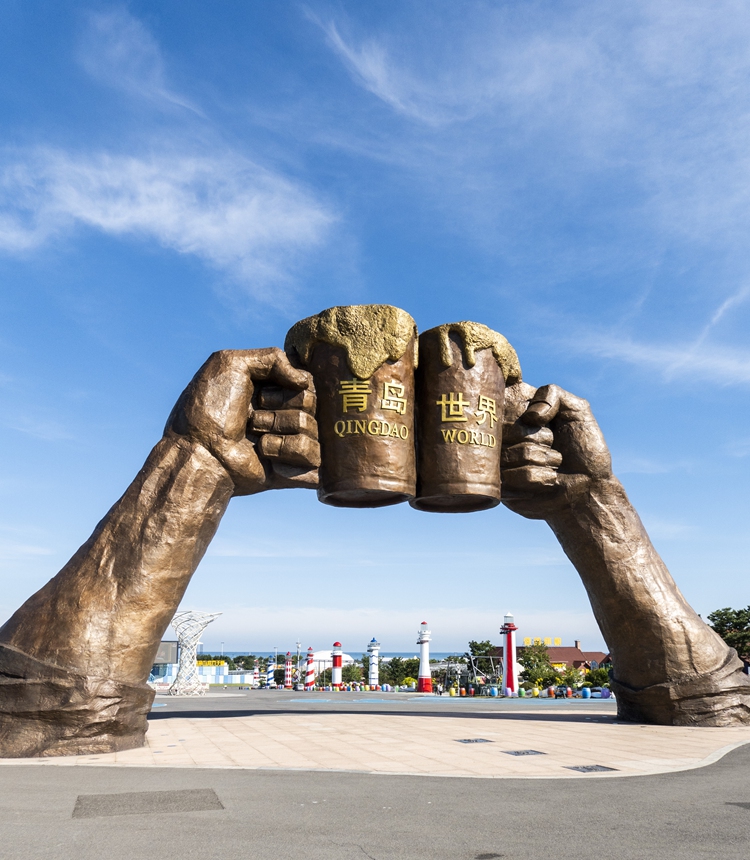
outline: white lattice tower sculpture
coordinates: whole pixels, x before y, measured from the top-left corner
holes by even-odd
[[[206,626],[222,613],[208,613],[196,611],[180,611],[175,614],[172,620],[171,625],[177,633],[180,650],[178,673],[169,690],[169,695],[203,695],[205,691],[205,685],[198,672],[197,661],[197,647],[202,633]]]

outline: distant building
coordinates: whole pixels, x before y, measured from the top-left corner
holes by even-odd
[[[601,651],[582,651],[580,640],[575,640],[574,646],[546,646],[551,665],[557,669],[573,668],[587,670],[611,666],[611,659],[609,654]],[[499,647],[493,650],[492,656],[503,659],[503,648]],[[517,646],[517,651],[519,658],[527,646]]]

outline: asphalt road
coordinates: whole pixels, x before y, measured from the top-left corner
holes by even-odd
[[[215,690],[204,697],[185,698],[157,695],[150,719],[167,719],[171,716],[194,717],[250,716],[256,714],[317,712],[322,713],[421,714],[431,716],[480,716],[485,719],[488,715],[526,719],[563,718],[567,715],[595,714],[598,718],[604,711],[614,720],[617,706],[613,700],[549,699],[512,699],[483,697],[461,698],[444,696],[391,693],[311,693],[267,690],[230,692]]]
[[[750,859],[750,745],[737,749],[712,766],[689,771],[646,777],[535,780],[404,777],[348,773],[241,770],[27,766],[0,766],[0,857],[15,860],[147,860],[220,860],[251,858],[255,860],[403,860],[491,860],[495,858],[581,860],[692,860],[696,858]],[[200,708],[216,713],[247,710],[247,698],[202,699]],[[404,708],[467,714],[486,707],[484,702],[461,702],[461,708],[437,704],[403,703]],[[565,719],[565,711],[585,704],[558,703],[557,709],[538,709],[552,719]],[[278,700],[286,694],[268,694],[267,709],[297,707],[289,693],[283,706]],[[492,703],[500,719],[521,717],[511,703]],[[361,707],[344,701],[325,702],[321,693],[313,709]],[[196,704],[183,701],[173,706],[175,715]],[[166,707],[153,712],[166,718]]]

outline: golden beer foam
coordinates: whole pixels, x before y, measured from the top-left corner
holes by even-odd
[[[321,342],[344,349],[349,368],[354,376],[360,379],[369,379],[386,360],[396,361],[403,357],[413,337],[415,367],[418,359],[417,327],[415,321],[407,312],[390,305],[354,305],[333,307],[298,322],[287,333],[284,346],[287,353],[294,349],[303,365],[308,366],[315,346]]]
[[[504,336],[482,324],[469,321],[463,321],[439,325],[423,333],[422,337],[435,334],[439,339],[441,359],[446,367],[453,365],[453,356],[450,344],[450,334],[454,332],[460,336],[463,344],[463,354],[468,366],[473,367],[476,362],[475,353],[484,349],[491,349],[498,365],[501,369],[507,384],[513,384],[521,381],[521,370],[517,353]]]

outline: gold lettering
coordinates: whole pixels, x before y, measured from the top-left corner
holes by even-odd
[[[372,393],[367,380],[341,380],[338,393],[342,396],[342,410],[345,414],[350,409],[360,412],[366,411],[368,404],[368,395]]]
[[[462,429],[457,432],[457,440],[459,444],[467,444],[469,437],[468,431]]]
[[[409,435],[409,428],[405,425],[396,423],[392,425],[388,422],[377,419],[368,421],[362,420],[339,420],[333,425],[334,433],[341,438],[350,435],[367,435],[407,440]]]
[[[489,415],[490,421],[490,428],[494,427],[497,420],[497,411],[496,400],[480,394],[479,399],[478,408],[475,414],[476,418],[478,424],[483,424]]]
[[[449,430],[441,429],[441,433],[443,437],[443,442],[451,443],[455,442],[456,434],[457,431],[454,429]]]
[[[383,395],[381,402],[381,409],[386,410],[394,411],[401,415],[405,413],[407,404],[407,400],[404,398],[405,386],[401,384],[392,382],[384,382]]]
[[[481,443],[479,439],[479,435],[477,431],[471,429],[470,434],[470,444],[476,445],[480,445]]]
[[[496,437],[489,435],[489,447],[493,448],[496,447]]]
[[[450,392],[450,395],[443,394],[436,404],[441,407],[441,421],[445,423],[450,422],[465,422],[469,420],[464,415],[464,409],[470,405],[468,401],[464,400],[464,393]]]

